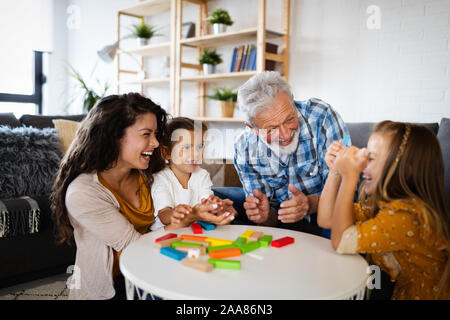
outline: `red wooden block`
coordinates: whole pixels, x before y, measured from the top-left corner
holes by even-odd
[[[272,247],[276,247],[279,248],[288,245],[292,243],[294,243],[294,238],[290,237],[284,237],[279,239],[278,239],[271,242]]]
[[[177,236],[177,234],[171,233],[168,234],[162,237],[155,239],[155,242],[157,242],[170,239],[178,237]]]
[[[203,232],[203,230],[200,224],[198,223],[192,223],[191,226],[191,228],[194,234],[202,234]]]

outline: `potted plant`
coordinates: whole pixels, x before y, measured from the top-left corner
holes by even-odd
[[[213,12],[207,19],[208,22],[213,25],[213,32],[214,34],[218,34],[226,31],[227,26],[231,26],[234,22],[235,21],[232,21],[230,16],[227,11],[221,8],[219,8],[214,11]]]
[[[78,71],[71,66],[69,66],[71,70],[71,75],[79,84],[81,91],[82,89],[83,101],[83,112],[88,112],[94,107],[98,100],[104,97],[109,87],[107,83],[102,87],[102,92],[98,93],[93,89],[88,86]],[[77,97],[75,97],[70,104],[75,101]],[[96,82],[100,85],[98,78]]]
[[[204,74],[211,74],[215,72],[215,66],[218,64],[222,63],[223,61],[220,54],[217,53],[215,49],[210,49],[212,50],[205,49],[202,53],[198,59],[199,63],[203,65],[203,70]]]
[[[140,24],[133,24],[131,28],[132,33],[131,36],[137,38],[138,40],[139,45],[142,46],[147,45],[149,40],[153,37],[159,35],[155,33],[157,31],[155,26],[146,24],[143,20]]]
[[[219,105],[221,109],[222,117],[233,117],[234,111],[236,105],[237,97],[237,92],[234,87],[230,88],[223,87],[221,88],[213,88],[213,95],[207,95],[208,98],[219,101]]]

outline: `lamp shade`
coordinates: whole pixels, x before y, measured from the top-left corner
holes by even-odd
[[[107,63],[111,63],[114,59],[116,55],[119,44],[118,40],[117,42],[116,42],[112,45],[108,45],[106,46],[102,49],[98,51],[97,52],[98,56],[105,62]]]

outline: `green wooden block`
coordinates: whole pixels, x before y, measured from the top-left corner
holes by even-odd
[[[226,269],[239,270],[240,268],[240,261],[236,260],[215,259],[208,259],[208,262],[214,265],[215,268]]]
[[[251,242],[249,242],[241,246],[240,248],[242,252],[242,254],[244,254],[257,249],[261,246],[259,242],[253,241]]]
[[[243,237],[239,237],[235,240],[234,245],[237,245],[235,246],[239,247],[247,243],[247,239]]]
[[[259,242],[262,248],[263,247],[269,247],[270,244],[272,240],[272,236],[270,235],[264,235],[259,241]]]
[[[175,248],[179,246],[192,247],[202,247],[202,244],[198,243],[194,243],[181,241],[176,241],[171,244],[172,247]]]
[[[207,247],[207,252],[213,251],[216,250],[228,249],[232,248],[236,248],[236,245],[232,244],[231,245],[227,245],[217,246]]]

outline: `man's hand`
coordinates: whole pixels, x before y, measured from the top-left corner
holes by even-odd
[[[309,202],[308,197],[295,187],[294,185],[290,184],[288,188],[292,195],[292,199],[285,201],[280,204],[280,208],[281,208],[278,212],[278,218],[281,222],[286,223],[293,223],[301,220],[308,214],[309,208]]]
[[[267,222],[269,217],[270,209],[269,202],[267,196],[256,189],[252,191],[254,196],[248,196],[244,203],[244,207],[247,215],[249,219],[253,222],[258,224]]]

